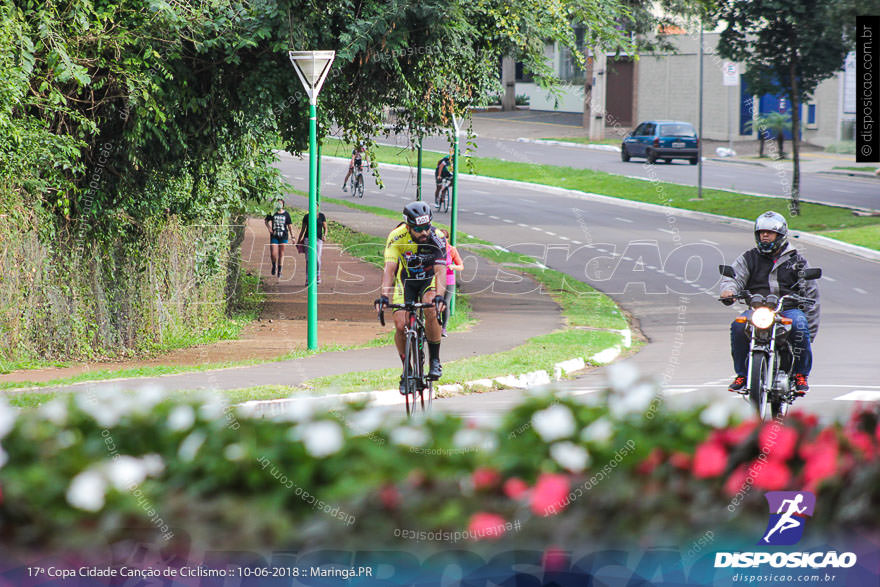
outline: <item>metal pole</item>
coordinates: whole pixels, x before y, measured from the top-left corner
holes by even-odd
[[[729,139],[729,149],[732,153],[733,148],[732,143],[734,123],[733,100],[733,88],[731,85],[728,89],[728,111],[729,123],[728,127]]]
[[[698,93],[699,97],[698,116],[698,199],[702,199],[702,174],[703,160],[702,156],[703,136],[703,24],[701,19],[700,24],[700,36],[698,56],[699,54],[699,89]]]
[[[422,141],[422,137],[421,132],[419,135],[417,153],[417,168],[416,172],[417,178],[417,191],[416,196],[418,201],[422,201],[422,160],[423,156]]]
[[[322,159],[322,140],[317,145],[317,164],[316,197],[316,202],[320,205],[321,197],[321,181]]]
[[[308,239],[309,245],[307,249],[308,267],[307,277],[308,281],[307,339],[309,351],[317,349],[317,270],[316,266],[317,258],[316,254],[317,244],[317,195],[316,182],[318,174],[316,127],[316,104],[313,100],[310,104],[309,135],[309,168],[309,208]]]
[[[459,146],[458,125],[456,125],[454,143],[452,164],[453,168],[452,195],[452,201],[450,227],[450,241],[452,246],[456,246],[457,242],[457,227],[458,205],[458,185],[459,165],[458,161],[459,151]],[[450,315],[454,315],[455,311],[455,301],[456,295],[454,292],[448,302]]]

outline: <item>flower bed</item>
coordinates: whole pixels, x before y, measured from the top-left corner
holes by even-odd
[[[665,410],[653,384],[626,373],[608,393],[592,397],[530,396],[501,419],[486,425],[436,413],[423,421],[407,421],[399,412],[354,405],[319,410],[314,403],[295,402],[283,419],[254,418],[212,396],[179,404],[157,392],[98,396],[92,392],[54,400],[37,409],[17,410],[0,403],[0,543],[19,551],[83,550],[129,536],[133,532],[170,547],[183,540],[209,548],[237,549],[407,545],[413,541],[440,548],[455,543],[566,544],[588,541],[689,542],[713,529],[741,530],[753,538],[766,522],[765,490],[813,490],[820,504],[810,524],[821,529],[867,529],[880,504],[880,430],[877,410],[856,410],[848,423],[820,425],[814,416],[795,412],[784,424],[742,421],[724,404],[673,412]]]

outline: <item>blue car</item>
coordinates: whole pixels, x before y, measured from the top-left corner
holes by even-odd
[[[687,122],[658,120],[660,121],[647,121],[640,124],[630,133],[625,137],[621,146],[621,159],[625,162],[629,161],[631,157],[641,157],[646,159],[648,163],[653,164],[659,159],[669,164],[673,159],[686,159],[693,165],[697,164],[699,139],[693,126]]]

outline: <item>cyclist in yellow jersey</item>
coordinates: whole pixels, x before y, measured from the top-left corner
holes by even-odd
[[[393,230],[387,238],[384,255],[385,264],[380,298],[376,301],[377,309],[381,310],[389,303],[401,304],[411,301],[433,302],[435,307],[425,309],[426,318],[425,325],[430,364],[428,378],[438,380],[443,372],[439,356],[442,328],[437,319],[438,312],[442,313],[446,306],[446,241],[431,224],[432,215],[431,206],[418,200],[407,205],[403,210],[405,222]],[[395,341],[401,360],[405,361],[405,312],[394,311]],[[401,377],[400,392],[405,393],[405,384]]]

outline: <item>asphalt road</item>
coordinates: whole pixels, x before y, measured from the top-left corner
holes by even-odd
[[[649,179],[656,177],[661,181],[697,186],[697,167],[683,160],[675,160],[669,164],[660,163],[648,167],[642,159],[633,159],[627,163],[621,162],[620,153],[548,144],[544,145],[513,140],[478,137],[476,155],[526,163],[547,164],[591,169],[621,175]],[[706,160],[703,164],[703,188],[715,188],[787,198],[791,180],[792,166],[790,160],[768,166]],[[801,196],[804,200],[876,210],[880,210],[880,183],[877,179],[826,175],[801,171]],[[445,152],[449,148],[446,137],[430,137],[424,139],[424,148]],[[404,137],[392,137],[390,141],[406,145]]]
[[[707,401],[742,401],[725,390],[733,374],[729,350],[729,324],[739,310],[717,303],[718,286],[717,264],[729,264],[753,243],[750,230],[742,225],[691,219],[675,215],[675,210],[652,211],[552,193],[546,189],[500,185],[465,177],[460,180],[460,230],[513,250],[530,253],[548,266],[587,282],[607,294],[634,316],[649,343],[629,360],[665,384],[665,395],[678,402]],[[819,282],[822,299],[822,324],[814,348],[814,364],[809,396],[798,401],[796,406],[827,415],[848,412],[860,401],[880,401],[880,366],[876,333],[880,327],[880,315],[873,306],[872,293],[880,289],[880,263],[795,242],[813,266],[823,267],[826,276]],[[380,191],[369,181],[363,203],[399,211],[414,195],[414,175],[408,170],[385,167],[383,173],[386,189]],[[463,413],[481,413],[504,410],[519,394],[506,391],[437,401],[437,408]],[[324,197],[350,197],[339,189],[347,165],[342,160],[325,158],[322,174]],[[278,166],[293,185],[307,189],[308,163],[284,154]],[[601,368],[556,387],[587,394],[597,391],[605,379]],[[427,187],[432,185],[427,173],[422,180]]]

